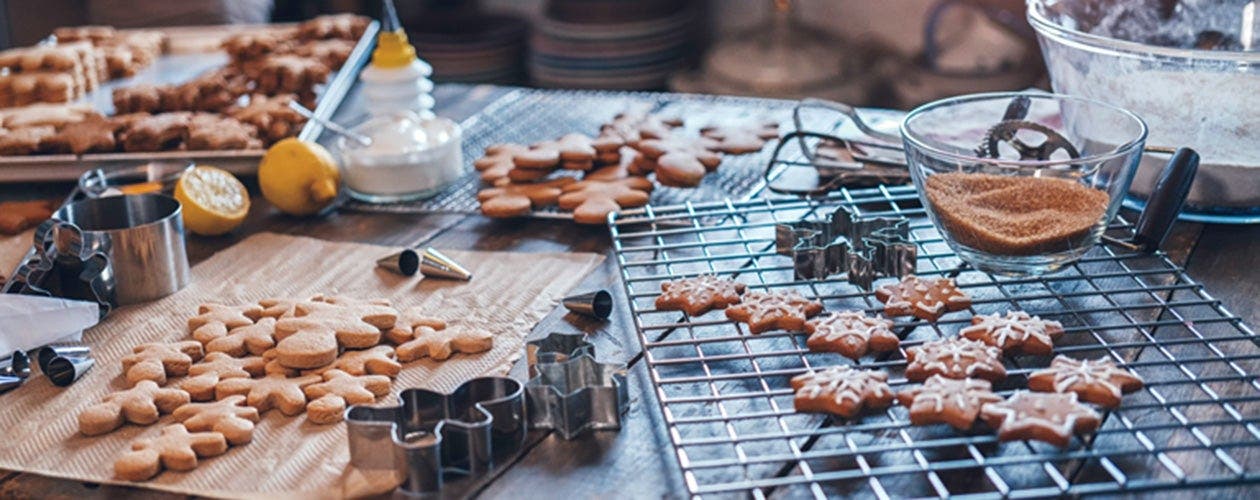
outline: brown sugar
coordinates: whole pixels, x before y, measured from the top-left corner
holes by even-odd
[[[1109,197],[1105,191],[1094,189],[1069,179],[952,172],[927,176],[925,192],[939,222],[954,241],[972,249],[996,255],[1026,256],[1064,251],[1084,245],[1101,221],[1108,207]]]

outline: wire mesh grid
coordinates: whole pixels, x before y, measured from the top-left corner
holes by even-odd
[[[654,389],[685,484],[692,496],[817,497],[848,495],[883,497],[1008,496],[1051,496],[1235,485],[1260,481],[1260,385],[1253,374],[1260,370],[1260,347],[1252,331],[1163,254],[1129,254],[1101,246],[1058,273],[1036,278],[1001,278],[970,269],[954,255],[924,215],[912,185],[843,191],[820,200],[774,199],[647,208],[618,215],[611,223],[613,242]],[[1093,435],[1078,436],[1063,450],[1038,442],[1001,442],[981,424],[968,433],[944,425],[910,426],[905,408],[897,405],[850,421],[794,412],[789,378],[805,371],[843,363],[888,370],[894,391],[906,387],[904,348],[956,334],[975,315],[1016,309],[1063,322],[1066,331],[1054,351],[1076,358],[1106,357],[1144,377],[1147,387],[1125,397],[1121,407],[1104,413],[1104,425]],[[808,352],[802,334],[771,332],[754,335],[716,310],[695,318],[653,307],[663,281],[707,273],[736,278],[752,289],[792,289],[822,301],[828,310],[856,309],[878,314],[882,306],[868,293],[837,277],[814,281],[794,281],[790,259],[775,254],[773,224],[824,214],[842,203],[865,215],[904,215],[911,219],[920,276],[952,276],[973,299],[971,310],[948,314],[935,324],[899,318],[894,327],[903,340],[899,351],[865,356],[854,362],[837,354]],[[1025,386],[1028,372],[1049,365],[1050,356],[1007,356],[1008,377],[993,388],[1003,396]],[[1129,232],[1132,226],[1120,220],[1108,231]]]
[[[489,145],[508,142],[526,144],[557,138],[569,133],[598,134],[601,125],[608,122],[618,113],[634,109],[643,109],[665,116],[685,118],[687,128],[694,129],[713,123],[738,123],[746,119],[768,117],[786,122],[794,102],[758,98],[662,93],[595,91],[544,91],[517,89],[497,99],[481,111],[461,124],[464,131],[463,152],[465,163],[471,164]],[[763,175],[772,147],[768,146],[758,153],[741,155],[726,155],[720,168],[705,178],[699,187],[691,188],[658,187],[652,194],[651,202],[660,205],[728,199],[747,199],[762,191],[765,185]],[[376,204],[350,200],[343,207],[356,211],[402,213],[475,213],[480,209],[476,195],[484,186],[476,172],[470,172],[433,198],[418,201]],[[531,216],[543,218],[572,218],[571,214],[552,207],[533,211]],[[831,126],[831,122],[819,122],[819,126]],[[562,170],[558,175],[577,175]]]

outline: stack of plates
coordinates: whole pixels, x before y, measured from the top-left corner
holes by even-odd
[[[421,58],[430,63],[434,70],[432,79],[441,82],[457,82],[515,84],[522,82],[525,41],[528,24],[519,18],[503,15],[473,13],[424,16],[407,24],[409,37]]]
[[[587,0],[552,0],[530,39],[529,68],[533,84],[542,87],[609,89],[663,89],[669,76],[683,67],[693,56],[695,34],[697,30],[697,11],[689,2],[667,1]]]

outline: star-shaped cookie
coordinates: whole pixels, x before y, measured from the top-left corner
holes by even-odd
[[[657,297],[655,305],[658,310],[682,310],[690,316],[699,316],[713,309],[723,309],[730,305],[740,302],[741,296],[746,289],[746,285],[736,281],[707,274],[665,282],[661,284],[662,294]]]
[[[726,309],[726,315],[730,319],[748,324],[749,332],[756,334],[775,329],[781,329],[794,332],[803,331],[807,319],[822,312],[823,306],[819,301],[807,299],[796,291],[751,292],[744,294],[740,303]]]
[[[996,429],[1000,441],[1021,440],[1039,440],[1062,448],[1067,447],[1073,434],[1088,433],[1097,430],[1101,423],[1101,417],[1091,409],[1079,403],[1076,393],[1042,393],[1018,391],[1005,401],[985,405],[981,411],[981,418],[991,427]]]
[[[1006,371],[1001,359],[1001,352],[996,348],[977,341],[957,337],[929,342],[905,350],[908,362],[905,372],[906,378],[912,381],[922,381],[933,375],[939,375],[949,378],[959,379],[966,378],[979,378],[992,381],[1000,381],[1006,377]]]
[[[893,322],[885,319],[869,317],[860,311],[832,312],[825,316],[809,320],[805,325],[805,331],[810,334],[806,342],[807,347],[814,352],[835,352],[852,359],[858,359],[869,351],[882,352],[895,350],[901,341],[891,329]]]
[[[1064,331],[1061,322],[1045,320],[1022,311],[1008,311],[1005,316],[995,313],[991,315],[977,315],[972,318],[972,326],[964,328],[959,332],[962,337],[983,342],[1007,352],[1016,352],[1033,355],[1050,355],[1053,351],[1053,343]]]
[[[884,313],[890,317],[911,315],[929,321],[935,321],[948,312],[962,310],[971,306],[971,300],[968,295],[957,288],[953,279],[945,278],[922,278],[912,275],[907,275],[900,282],[882,286],[875,291],[876,298],[885,304]]]
[[[898,393],[897,397],[901,404],[909,409],[910,420],[913,425],[928,425],[936,423],[945,423],[961,430],[969,429],[974,423],[985,404],[1002,401],[1001,397],[992,392],[991,383],[985,380],[968,378],[959,380],[934,375],[926,380],[922,386],[906,389]]]
[[[792,378],[790,384],[795,391],[794,406],[797,412],[827,412],[847,418],[855,416],[864,409],[873,410],[887,408],[893,402],[893,394],[887,383],[887,373],[883,371],[855,369],[849,366],[834,366],[818,371],[812,371]]]
[[[1059,355],[1052,362],[1049,368],[1034,372],[1028,376],[1028,388],[1033,391],[1043,392],[1074,393],[1082,400],[1110,408],[1120,406],[1122,394],[1133,392],[1143,387],[1144,383],[1142,378],[1125,369],[1120,368],[1111,360],[1104,358],[1093,360],[1079,360]]]

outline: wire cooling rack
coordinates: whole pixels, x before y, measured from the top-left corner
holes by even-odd
[[[1055,275],[1021,279],[996,277],[968,268],[953,254],[926,218],[912,186],[844,191],[819,200],[761,200],[651,207],[616,215],[610,224],[615,249],[656,396],[689,494],[699,497],[745,495],[757,498],[830,497],[1058,496],[1238,485],[1260,481],[1260,382],[1260,346],[1253,332],[1164,255],[1132,254],[1101,246]],[[882,306],[867,292],[845,282],[842,275],[819,281],[794,281],[790,259],[775,254],[773,224],[827,213],[842,203],[868,215],[904,215],[911,219],[920,276],[953,276],[974,301],[971,310],[947,314],[936,324],[900,319],[895,329],[903,339],[901,351],[860,358],[857,365],[888,370],[894,391],[906,387],[904,348],[957,333],[974,315],[1018,309],[1063,323],[1067,333],[1056,343],[1055,352],[1077,358],[1107,357],[1143,376],[1147,387],[1125,397],[1121,408],[1108,412],[1098,433],[1075,438],[1064,451],[1039,442],[1001,442],[981,424],[966,434],[944,425],[910,426],[906,410],[899,405],[850,421],[794,412],[789,378],[811,369],[854,362],[835,354],[808,352],[802,334],[775,332],[752,335],[718,311],[690,318],[677,311],[657,311],[653,304],[663,281],[708,273],[735,278],[753,289],[793,289],[822,301],[828,310],[858,309],[877,314]],[[1025,385],[1028,372],[1048,365],[1050,357],[1015,356],[1005,359],[1010,375],[994,389],[1004,396]],[[1110,231],[1127,232],[1132,227],[1120,220]]]
[[[771,118],[787,122],[794,102],[759,98],[663,93],[595,91],[544,91],[517,89],[496,100],[481,111],[461,124],[464,131],[463,154],[467,165],[480,156],[487,145],[509,142],[527,144],[556,138],[575,132],[597,135],[601,125],[608,122],[618,113],[633,109],[643,109],[666,116],[685,118],[687,128],[696,129],[714,123],[731,124],[754,118]],[[760,153],[725,156],[721,167],[695,188],[678,188],[659,186],[652,194],[651,203],[661,205],[728,199],[747,199],[764,190],[763,172],[773,148],[770,143]],[[403,213],[475,213],[480,210],[475,194],[484,187],[477,172],[471,172],[433,198],[412,202],[377,204],[349,201],[343,207],[357,211]],[[571,214],[552,207],[536,211],[531,215],[544,218],[571,218]],[[832,122],[820,121],[816,126],[831,127]]]

